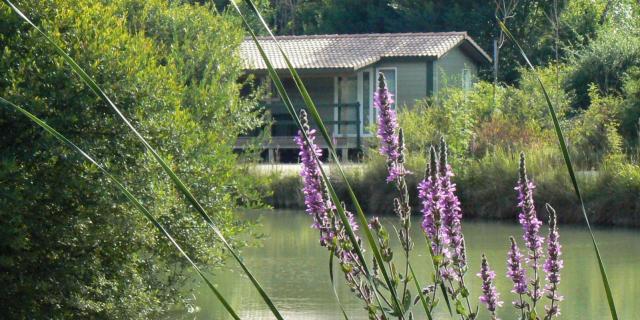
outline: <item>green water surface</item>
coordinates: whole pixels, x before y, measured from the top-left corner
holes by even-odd
[[[328,251],[318,245],[318,234],[310,228],[311,220],[304,212],[276,210],[246,213],[243,218],[258,219],[262,223],[261,230],[267,237],[260,247],[245,249],[242,254],[244,260],[287,319],[341,319],[341,315],[329,281],[328,272]],[[565,268],[562,273],[560,292],[565,298],[561,305],[561,319],[607,319],[609,315],[604,291],[588,234],[582,226],[560,226]],[[640,319],[640,231],[628,229],[597,229],[596,234],[609,275],[620,319]],[[499,314],[502,319],[517,319],[515,309],[510,305],[515,296],[510,291],[512,285],[506,277],[506,254],[510,234],[520,240],[521,228],[515,224],[471,221],[462,223],[466,239],[470,268],[466,280],[472,290],[473,302],[477,303],[480,282],[476,274],[479,267],[481,254],[486,253],[492,268],[497,272],[497,286],[505,303]],[[212,279],[243,319],[273,319],[271,313],[249,281],[238,270],[231,259],[226,265],[233,270],[213,271]],[[206,286],[200,285],[194,297],[197,312],[186,314],[186,318],[203,319],[231,319]],[[419,218],[415,216],[413,235],[416,244],[412,256],[412,263],[422,283],[426,283],[432,272],[425,243],[419,227]],[[351,319],[366,319],[360,301],[353,297],[342,281],[341,275],[336,267],[339,296]],[[450,319],[442,303],[437,310],[437,319]],[[419,303],[414,308],[417,319],[426,319]],[[486,312],[481,306],[480,319],[488,319]],[[386,217],[384,223],[396,223],[395,217]],[[397,255],[402,255],[397,243],[393,244]],[[404,265],[400,259],[397,266]]]

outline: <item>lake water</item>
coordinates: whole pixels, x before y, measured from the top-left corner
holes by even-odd
[[[328,277],[328,251],[318,245],[317,233],[310,228],[311,220],[303,211],[275,211],[247,212],[243,218],[259,219],[262,224],[261,231],[267,236],[261,247],[245,249],[242,254],[246,263],[271,297],[286,319],[342,319]],[[562,313],[561,319],[605,319],[609,316],[604,291],[588,234],[583,226],[560,226],[565,265],[559,292],[566,298],[561,305]],[[598,229],[596,235],[609,275],[620,319],[640,319],[640,230]],[[513,235],[520,239],[521,228],[515,224],[475,222],[464,222],[463,227],[468,246],[470,269],[466,277],[476,302],[480,284],[479,278],[475,276],[479,267],[481,254],[485,252],[492,267],[497,273],[497,286],[505,303],[499,314],[502,319],[516,319],[516,312],[509,302],[516,297],[510,292],[511,282],[505,277],[508,236]],[[234,266],[233,270],[214,271],[211,278],[239,314],[242,319],[273,319],[271,313],[249,281],[235,268],[233,260],[229,260],[227,266]],[[206,286],[200,285],[194,299],[200,310],[186,317],[197,319],[230,319],[223,308]],[[416,244],[413,254],[413,266],[421,283],[425,283],[432,272],[425,243],[419,230],[415,227],[413,235]],[[340,271],[336,267],[336,275],[339,296],[351,319],[367,319],[358,299],[354,298],[343,283]],[[426,319],[419,304],[414,307],[418,319]],[[439,318],[447,319],[443,303],[438,308]],[[482,307],[480,319],[489,319]],[[385,223],[397,222],[393,217],[386,217]],[[401,251],[395,242],[395,252],[399,255]],[[414,226],[419,225],[414,217]]]

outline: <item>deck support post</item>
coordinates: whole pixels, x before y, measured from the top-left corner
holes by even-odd
[[[275,163],[275,157],[274,150],[273,148],[269,148],[268,151],[268,162],[271,164]]]
[[[342,162],[346,162],[348,161],[348,157],[349,149],[347,148],[341,148],[341,160]]]

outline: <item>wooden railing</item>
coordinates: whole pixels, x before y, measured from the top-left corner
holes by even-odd
[[[360,120],[360,104],[357,102],[353,103],[330,104],[315,105],[323,117],[323,122],[333,137],[355,137],[357,148],[361,149],[361,136],[362,124]],[[296,125],[287,112],[277,110],[286,110],[283,105],[271,103],[264,106],[271,111],[271,116],[273,123],[271,130],[271,137],[280,137],[295,136],[298,130]],[[311,126],[315,127],[314,121],[311,119]]]

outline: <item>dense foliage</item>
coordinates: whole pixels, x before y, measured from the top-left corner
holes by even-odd
[[[232,149],[236,137],[260,124],[254,101],[239,98],[240,63],[235,53],[243,35],[239,26],[232,18],[217,14],[211,7],[178,2],[122,0],[106,2],[82,0],[42,1],[16,1],[33,20],[51,35],[106,91],[170,162],[202,202],[226,235],[232,237],[246,231],[248,226],[234,219],[232,211],[238,204],[252,205],[259,201],[253,184],[236,164],[237,158]],[[0,305],[4,317],[15,319],[52,318],[78,319],[95,318],[121,319],[154,318],[181,302],[186,302],[183,287],[190,274],[182,272],[183,260],[144,218],[91,166],[83,165],[80,157],[13,112],[2,107],[0,114],[0,200],[0,281],[2,285]],[[198,262],[209,267],[221,265],[225,255],[165,175],[109,108],[82,83],[52,48],[3,3],[0,8],[0,96],[24,106],[94,155],[122,179],[145,203]]]

